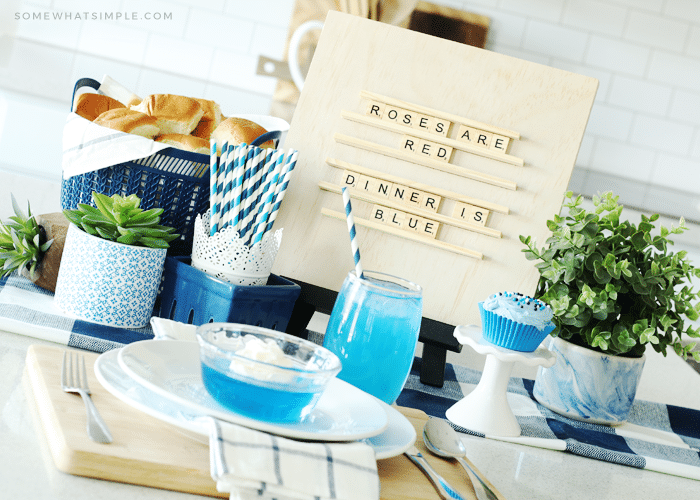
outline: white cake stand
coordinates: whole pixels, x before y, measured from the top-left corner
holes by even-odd
[[[470,430],[492,436],[507,437],[518,437],[521,433],[521,429],[509,405],[507,398],[507,385],[515,362],[519,362],[529,366],[541,366],[550,367],[555,363],[556,355],[544,347],[540,347],[533,352],[520,352],[496,346],[484,339],[480,328],[472,325],[461,325],[456,327],[453,335],[462,344],[468,345],[478,353],[487,356],[481,378],[476,388],[469,394],[449,408],[446,413],[446,418],[455,424]]]

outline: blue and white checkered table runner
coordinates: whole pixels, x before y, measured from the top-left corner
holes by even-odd
[[[640,400],[636,400],[627,422],[620,426],[612,427],[576,421],[557,414],[542,406],[534,399],[533,390],[534,380],[511,377],[508,386],[508,400],[522,431],[521,437],[509,438],[487,437],[494,439],[570,453],[584,457],[700,480],[700,411],[674,406]],[[432,416],[444,418],[446,410],[476,387],[481,377],[481,372],[463,366],[447,364],[443,388],[430,387],[421,383],[419,377],[421,359],[416,358],[407,383],[396,404],[402,406],[417,408]],[[458,431],[482,437],[486,436],[455,425]]]
[[[508,401],[522,429],[522,436],[515,438],[489,438],[566,452],[589,458],[700,480],[700,411],[674,406],[640,400],[635,401],[628,422],[616,428],[574,421],[550,411],[537,403],[532,395],[534,380],[511,377],[508,387]],[[98,325],[65,316],[53,303],[53,294],[34,285],[26,279],[13,275],[0,280],[0,329],[97,352],[103,352],[135,341],[153,338],[152,326],[137,330],[122,329]],[[446,410],[476,387],[481,377],[481,372],[463,366],[447,364],[444,387],[436,388],[420,383],[420,361],[417,357],[405,387],[396,403],[400,406],[417,408],[432,416],[444,418]],[[309,339],[322,344],[322,335],[310,331]],[[456,426],[458,431],[478,436],[485,436]]]

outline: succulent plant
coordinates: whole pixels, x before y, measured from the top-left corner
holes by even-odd
[[[134,194],[126,196],[117,195],[109,196],[93,191],[92,198],[97,208],[86,204],[79,204],[75,210],[64,210],[65,216],[74,224],[89,234],[108,240],[130,245],[154,248],[169,248],[169,242],[178,238],[179,234],[174,234],[174,228],[166,226],[159,225],[160,219],[163,209],[159,208],[144,210],[139,207],[140,203],[139,197]]]
[[[33,279],[44,256],[54,240],[47,241],[46,234],[43,227],[39,225],[32,214],[29,202],[27,204],[27,215],[21,210],[14,196],[12,196],[12,204],[15,215],[9,218],[10,222],[0,224],[0,263],[2,267],[0,271],[0,278],[17,271],[21,272],[26,271]]]

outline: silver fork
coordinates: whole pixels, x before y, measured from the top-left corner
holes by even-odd
[[[73,354],[64,351],[62,364],[61,383],[62,388],[65,392],[72,393],[79,393],[84,402],[87,414],[87,433],[92,440],[104,444],[111,443],[113,439],[109,430],[106,424],[100,415],[91,398],[88,383],[84,357],[76,353],[79,363],[73,363]]]

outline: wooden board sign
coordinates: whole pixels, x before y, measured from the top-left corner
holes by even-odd
[[[349,187],[364,268],[403,277],[421,285],[424,290],[424,317],[450,325],[480,323],[477,303],[493,293],[509,290],[533,294],[539,276],[533,264],[525,259],[518,235],[531,235],[542,243],[549,236],[545,221],[558,213],[579,149],[599,82],[587,77],[369,20],[332,11],[328,15],[284,147],[300,150],[298,164],[276,224],[285,234],[272,272],[336,292],[353,265],[340,188]]]

